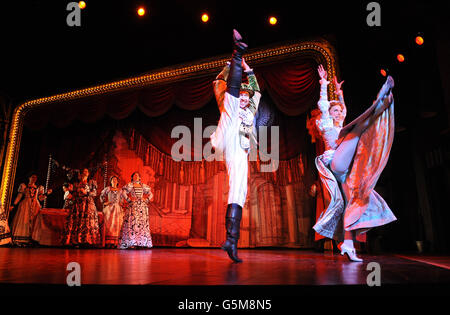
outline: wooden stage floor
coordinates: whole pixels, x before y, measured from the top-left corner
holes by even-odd
[[[340,287],[354,286],[367,287],[367,277],[372,270],[367,270],[368,263],[377,262],[380,266],[382,286],[406,287],[410,286],[447,287],[450,283],[450,271],[442,261],[450,261],[450,257],[440,257],[440,265],[427,263],[425,259],[418,261],[417,257],[390,255],[371,256],[362,254],[363,263],[350,262],[344,257],[329,252],[325,254],[307,250],[279,249],[240,249],[239,254],[244,261],[240,264],[233,264],[221,249],[186,248],[155,248],[148,250],[80,249],[48,248],[13,248],[1,247],[0,252],[0,287],[20,290],[20,286],[66,287],[67,263],[76,262],[81,266],[81,286],[103,287],[149,285],[145,287],[161,288],[170,294],[171,287],[184,286],[202,286],[207,291],[208,286],[268,286],[276,292],[277,286],[319,287],[330,286]]]

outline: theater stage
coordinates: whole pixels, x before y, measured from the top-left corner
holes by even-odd
[[[191,286],[204,292],[217,287],[224,289],[237,285],[238,291],[249,294],[248,287],[257,288],[255,294],[263,292],[273,294],[290,292],[294,295],[305,288],[326,288],[367,288],[367,277],[372,270],[366,270],[369,262],[379,262],[381,269],[381,288],[401,288],[405,293],[413,288],[424,290],[429,288],[440,289],[448,288],[450,283],[450,257],[437,257],[398,255],[362,255],[364,263],[354,263],[339,255],[328,252],[324,254],[307,250],[279,249],[240,249],[239,253],[245,263],[233,264],[221,249],[188,248],[155,248],[147,250],[81,249],[49,248],[0,248],[0,281],[3,293],[19,293],[23,290],[32,290],[33,294],[45,293],[46,290],[55,293],[78,293],[74,287],[69,288],[66,283],[68,262],[78,262],[81,267],[81,287],[95,294],[107,291],[111,292],[112,288],[126,288],[125,293],[136,292],[137,288],[143,293],[170,295],[178,291],[190,294],[188,290],[180,290],[181,286]]]

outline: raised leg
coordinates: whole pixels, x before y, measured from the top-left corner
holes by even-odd
[[[389,94],[382,97],[376,102],[378,102],[374,110],[372,115],[358,123],[345,137],[341,144],[337,148],[333,159],[331,163],[331,167],[332,171],[341,174],[346,172],[350,166],[353,160],[359,140],[361,136],[364,132],[389,106],[392,102],[393,97],[391,92]]]
[[[227,92],[238,99],[239,97],[240,90],[242,78],[242,56],[247,49],[247,45],[242,42],[242,38],[240,34],[235,30],[233,30],[233,37],[234,47],[231,61],[229,74],[227,80]]]
[[[336,173],[342,174],[346,172],[349,168],[353,160],[360,137],[362,132],[356,126],[351,132],[346,135],[344,139],[338,147],[335,152],[333,159],[331,163],[331,170]]]

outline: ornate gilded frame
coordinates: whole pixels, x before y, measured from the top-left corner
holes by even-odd
[[[15,108],[9,133],[9,138],[4,168],[2,177],[0,193],[0,245],[6,244],[11,241],[7,219],[7,210],[10,205],[18,158],[25,116],[30,110],[56,102],[67,101],[116,92],[122,90],[139,88],[162,83],[179,81],[218,72],[229,59],[229,55],[216,57],[202,60],[192,63],[161,69],[134,77],[70,92],[32,100],[24,102]],[[330,43],[321,39],[315,40],[287,43],[282,45],[251,50],[245,55],[247,61],[253,65],[272,63],[281,60],[285,60],[301,56],[310,56],[326,67],[330,79],[338,73],[335,50]],[[335,99],[334,85],[330,83],[328,93],[331,99]]]

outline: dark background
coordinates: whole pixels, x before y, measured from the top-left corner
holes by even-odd
[[[450,56],[449,24],[450,4],[439,1],[376,1],[381,4],[382,27],[369,27],[366,23],[368,1],[221,1],[86,1],[88,7],[82,11],[82,27],[67,27],[66,22],[66,6],[69,1],[27,1],[3,3],[0,8],[0,92],[16,106],[25,100],[50,95],[132,76],[163,67],[228,53],[231,48],[231,30],[237,28],[252,49],[288,41],[322,37],[330,41],[336,48],[341,79],[345,79],[344,89],[349,110],[347,121],[353,119],[370,104],[384,80],[379,72],[382,67],[387,68],[395,79],[396,134],[389,162],[380,179],[377,189],[385,198],[399,220],[374,232],[373,239],[385,250],[415,250],[415,240],[425,240],[433,252],[450,252],[450,238],[445,230],[450,221],[450,174],[449,123],[450,111],[449,94],[450,74],[448,56]],[[414,39],[418,32],[422,32],[426,43],[420,47],[415,46]],[[136,8],[141,4],[146,6],[147,14],[143,19],[136,16]],[[278,18],[277,26],[271,26],[266,22],[271,14]],[[205,24],[199,19],[204,11],[210,14],[210,22]],[[406,56],[406,62],[400,65],[395,58],[398,52]]]

